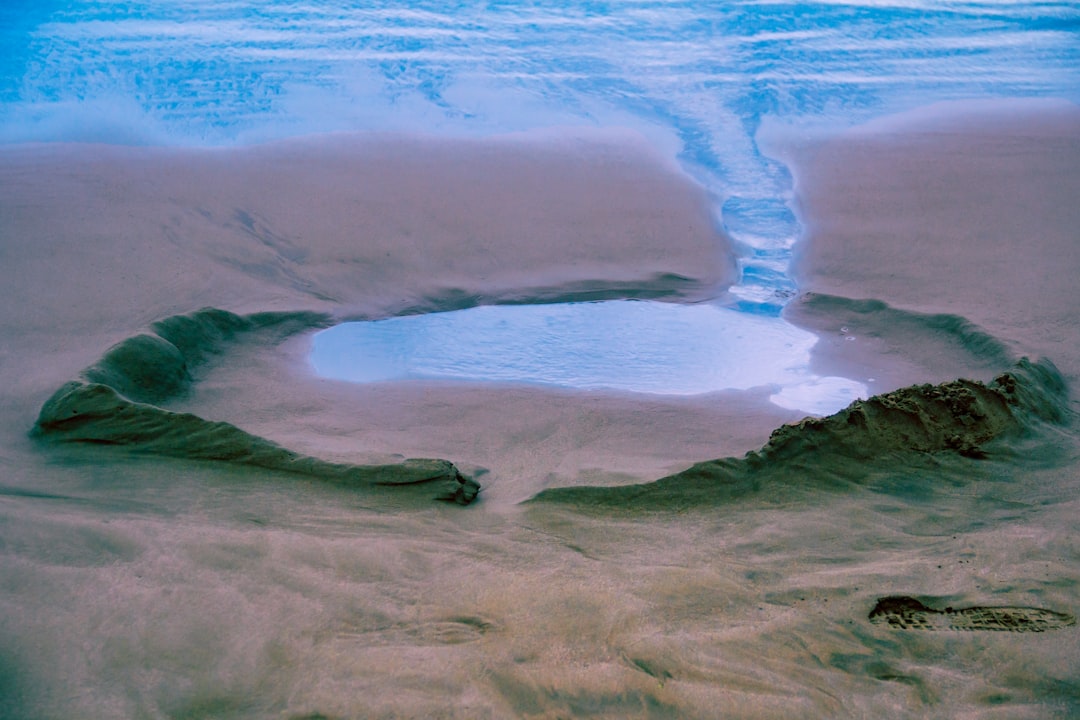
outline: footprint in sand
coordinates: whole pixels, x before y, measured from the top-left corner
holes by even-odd
[[[419,646],[454,645],[477,641],[490,631],[496,629],[495,623],[484,618],[476,616],[457,616],[448,618],[414,622],[398,623],[370,628],[356,628],[341,630],[335,633],[337,639],[358,640],[369,646],[385,646],[406,645]]]
[[[1075,616],[1039,608],[1014,606],[1002,607],[975,606],[964,608],[947,607],[943,610],[930,608],[914,598],[906,596],[893,596],[880,599],[868,616],[871,622],[902,630],[974,630],[1028,632],[1041,632],[1075,625]]]

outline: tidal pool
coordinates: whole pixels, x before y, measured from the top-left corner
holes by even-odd
[[[742,312],[710,304],[683,304],[629,300],[554,304],[485,306],[462,310],[341,324],[316,334],[310,359],[318,376],[361,383],[410,380],[438,380],[536,384],[569,388],[675,395],[690,395],[764,387],[771,388],[770,400],[777,405],[814,414],[829,414],[868,394],[865,384],[846,378],[817,376],[809,370],[810,352],[818,337],[776,317]]]

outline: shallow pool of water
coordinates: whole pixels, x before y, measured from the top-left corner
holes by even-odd
[[[866,385],[846,378],[817,376],[809,370],[810,351],[818,337],[778,318],[736,311],[710,304],[686,305],[647,301],[608,301],[533,305],[482,306],[464,310],[342,324],[316,334],[310,359],[317,375],[360,383],[422,379],[522,383],[593,390],[597,389],[670,395],[693,395],[733,389],[770,388],[772,403],[818,415],[834,412],[867,393]]]

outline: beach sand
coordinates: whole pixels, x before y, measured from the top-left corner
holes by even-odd
[[[333,137],[229,151],[56,145],[0,149],[0,275],[3,281],[0,362],[0,717],[342,718],[397,717],[1066,717],[1080,709],[1080,637],[1073,625],[1040,632],[927,631],[870,621],[883,596],[917,596],[925,626],[971,618],[970,606],[1037,608],[1070,617],[1080,608],[1075,390],[1065,395],[1048,365],[1020,384],[1022,401],[971,416],[978,445],[915,445],[890,415],[864,456],[858,439],[788,430],[790,452],[714,464],[658,499],[651,480],[763,447],[773,429],[800,416],[767,403],[768,389],[685,398],[435,383],[356,386],[314,378],[305,364],[311,333],[330,322],[498,302],[623,297],[694,301],[716,296],[735,279],[732,255],[710,212],[716,201],[633,134],[618,132],[459,140]],[[787,135],[770,142],[794,172],[799,213],[807,230],[796,267],[802,293],[786,315],[821,334],[816,370],[870,380],[880,390],[965,376],[989,382],[1023,355],[1048,357],[1074,389],[1079,371],[1077,303],[1080,114],[1048,107],[1017,114],[981,109],[908,118],[827,137]],[[397,487],[340,481],[358,465],[395,466],[405,458],[445,458],[484,487],[471,506],[433,502],[429,483]],[[47,406],[57,389],[71,382],[107,389]],[[645,483],[641,498],[626,502],[626,487]]]
[[[879,300],[899,310],[928,315],[953,313],[1008,344],[1015,353],[1050,357],[1072,382],[1080,379],[1080,357],[1075,340],[1080,287],[1072,278],[1080,271],[1078,145],[1080,115],[1075,106],[1051,102],[1007,104],[996,102],[970,106],[945,104],[871,124],[836,140],[789,150],[798,201],[806,229],[794,269],[802,288],[817,295]],[[813,319],[819,305],[824,313],[845,314],[824,299],[810,298],[789,308],[789,316],[837,337],[838,327],[818,326]],[[849,335],[881,335],[873,312],[851,311]],[[823,363],[842,361],[860,342],[823,342],[818,349]],[[902,334],[889,322],[898,354],[917,354],[918,341]],[[947,379],[951,367],[916,380]]]

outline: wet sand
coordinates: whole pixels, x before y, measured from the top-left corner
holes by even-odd
[[[901,310],[925,314],[956,314],[1009,345],[1015,353],[1050,356],[1071,381],[1080,379],[1075,339],[1080,288],[1072,279],[1080,267],[1077,159],[1080,115],[1074,105],[1048,101],[937,106],[869,125],[843,138],[782,151],[795,171],[796,196],[807,229],[794,269],[802,287],[816,294],[879,300]],[[852,320],[850,335],[875,334],[873,312]],[[860,343],[843,344],[846,353]],[[917,345],[903,337],[898,344]],[[797,304],[790,316],[800,317]]]
[[[715,717],[718,712],[741,717],[1066,717],[1080,708],[1080,636],[1069,626],[1036,633],[908,630],[869,618],[882,597],[913,596],[931,618],[971,616],[948,608],[1007,606],[1074,616],[1080,606],[1080,549],[1072,529],[1077,510],[1076,394],[1044,382],[1046,408],[987,438],[979,453],[904,444],[863,462],[827,443],[730,492],[713,475],[697,480],[689,503],[527,502],[547,487],[634,485],[760,448],[777,426],[800,418],[767,403],[765,390],[682,399],[524,388],[402,384],[361,387],[313,378],[304,365],[310,333],[325,322],[508,300],[630,296],[692,301],[714,296],[733,280],[732,262],[701,190],[632,135],[470,141],[328,139],[240,151],[177,151],[67,146],[5,148],[0,155],[3,310],[0,533],[0,713],[7,717]],[[830,138],[776,143],[795,173],[800,214],[809,232],[797,267],[803,294],[788,316],[823,333],[820,369],[862,372],[883,387],[968,376],[988,381],[1023,355],[1047,355],[1075,388],[1077,358],[1075,206],[1080,129],[1076,111],[1041,111],[1018,119],[949,114],[944,126],[908,120]],[[140,406],[237,428],[247,435],[335,465],[396,463],[403,457],[446,458],[484,487],[469,507],[433,502],[425,488],[341,487],[320,474],[147,452],[144,436],[113,429],[107,445],[28,436],[56,388],[98,367],[110,345],[206,305],[240,316],[275,311],[289,319],[218,337],[200,325],[188,379]]]

